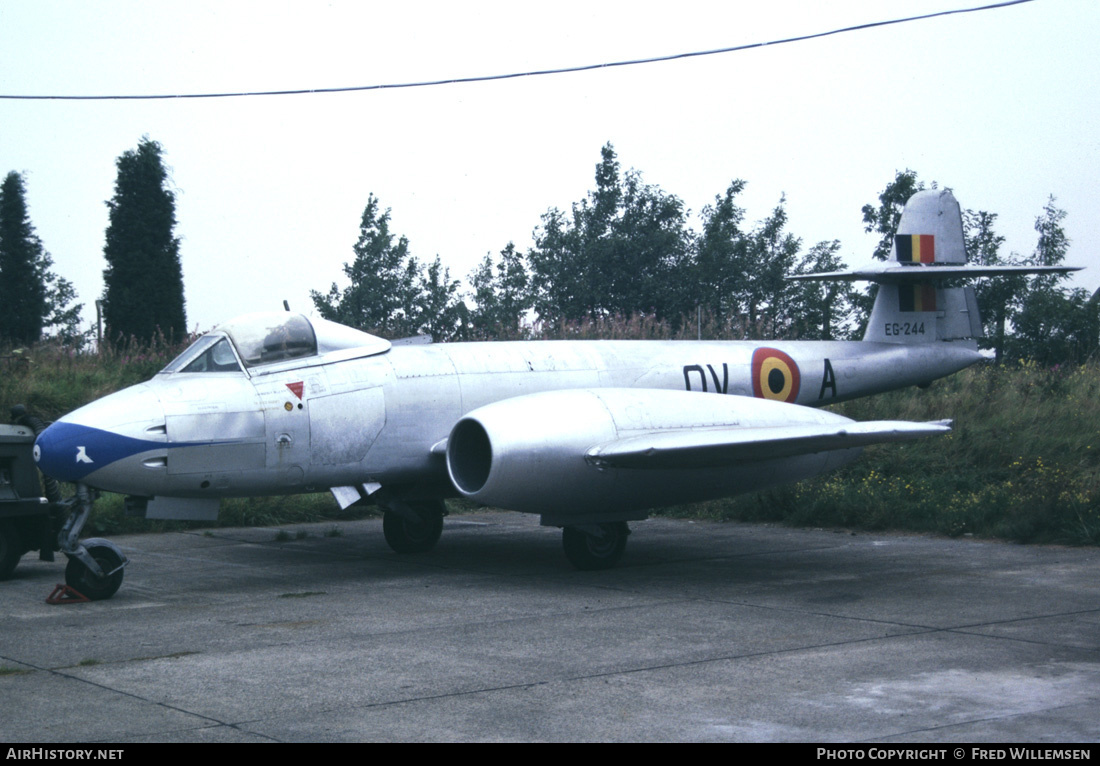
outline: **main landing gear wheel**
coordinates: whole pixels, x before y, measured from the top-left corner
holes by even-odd
[[[564,527],[562,537],[563,547],[568,560],[578,569],[586,571],[607,569],[613,567],[623,555],[629,530],[626,522],[617,522],[585,527]]]
[[[383,530],[386,541],[394,551],[401,554],[426,552],[434,548],[441,536],[445,511],[443,500],[410,502],[406,503],[407,509],[415,514],[416,520],[409,518],[407,514],[388,509],[383,512]]]
[[[91,600],[101,600],[109,598],[114,595],[122,584],[124,571],[121,567],[123,563],[117,552],[104,545],[92,545],[87,547],[88,552],[106,575],[99,578],[75,556],[70,558],[65,571],[66,584]]]

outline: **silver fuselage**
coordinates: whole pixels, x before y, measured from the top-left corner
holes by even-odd
[[[972,342],[907,344],[856,342],[539,341],[397,346],[363,356],[341,353],[289,360],[238,372],[170,372],[87,405],[59,420],[61,438],[40,438],[42,470],[60,479],[77,481],[105,490],[146,497],[222,497],[293,493],[360,485],[450,487],[441,447],[463,414],[495,402],[545,391],[616,388],[691,391],[711,395],[770,398],[812,407],[926,382],[962,369],[981,358]],[[759,366],[772,356],[783,359],[779,373]]]

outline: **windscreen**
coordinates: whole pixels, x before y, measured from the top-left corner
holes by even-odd
[[[198,339],[166,367],[161,372],[168,373],[184,372],[189,373],[202,372],[241,372],[241,367],[227,338],[219,333],[210,333]]]

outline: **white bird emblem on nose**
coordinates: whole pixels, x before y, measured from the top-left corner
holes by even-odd
[[[75,460],[78,463],[84,463],[91,464],[94,462],[91,458],[86,455],[86,446],[77,446],[77,454]]]

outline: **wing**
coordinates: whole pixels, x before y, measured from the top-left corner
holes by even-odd
[[[585,458],[589,465],[599,468],[663,469],[672,468],[708,468],[861,447],[876,443],[906,441],[950,432],[950,421],[919,423],[904,421],[873,421],[835,425],[814,425],[720,428],[662,431],[610,441],[593,447],[587,451]]]
[[[894,283],[945,279],[1042,274],[1063,274],[1080,270],[1084,267],[1058,266],[1032,266],[1028,265],[1012,266],[952,265],[901,265],[890,262],[847,271],[826,272],[788,276],[787,280],[816,281],[834,280],[841,281],[867,281],[881,283]]]

